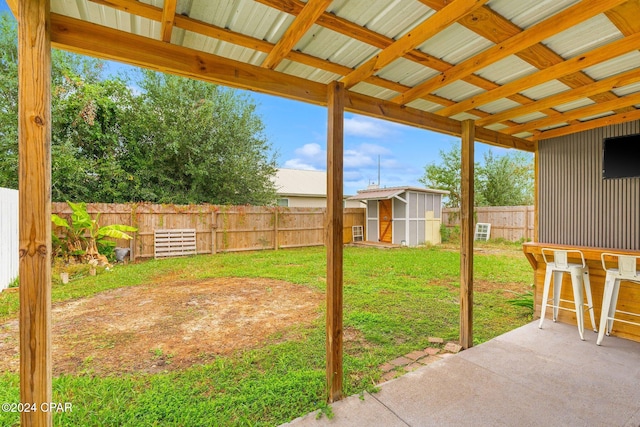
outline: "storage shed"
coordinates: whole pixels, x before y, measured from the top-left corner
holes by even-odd
[[[440,229],[442,210],[442,196],[449,191],[412,187],[372,188],[358,191],[357,195],[351,197],[350,200],[359,200],[366,203],[366,241],[379,242],[415,246],[426,243],[437,244],[441,242],[439,229]]]

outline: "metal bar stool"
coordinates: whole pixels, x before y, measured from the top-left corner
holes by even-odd
[[[544,321],[547,305],[553,306],[553,321],[556,322],[559,309],[575,312],[577,321],[578,329],[581,340],[584,340],[584,309],[589,310],[592,325],[594,332],[597,332],[594,314],[588,267],[586,265],[583,253],[578,250],[559,250],[547,248],[542,248],[542,255],[546,265],[546,271],[542,299],[541,316],[539,326],[541,329]],[[565,272],[570,274],[572,284],[574,308],[562,307],[560,303],[571,303],[572,301],[560,298],[562,285],[563,276]],[[568,254],[571,253],[579,254],[582,262],[581,264],[568,262]],[[553,304],[549,304],[549,293],[552,276],[554,280],[553,291]],[[588,306],[584,307],[584,293],[586,293]],[[553,261],[547,259],[547,254],[552,255]]]
[[[629,281],[635,283],[640,284],[640,272],[635,268],[640,256],[634,256],[609,253],[601,253],[601,259],[603,268],[606,272],[602,308],[600,322],[600,330],[596,344],[600,345],[605,334],[609,336],[611,332],[614,320],[634,325],[640,326],[639,322],[630,321],[625,319],[615,318],[616,313],[632,316],[640,317],[640,314],[617,310],[617,303],[620,285],[620,281]],[[617,268],[606,268],[605,257],[616,258],[617,262]]]

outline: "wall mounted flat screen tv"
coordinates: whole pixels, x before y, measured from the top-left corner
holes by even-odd
[[[603,139],[603,179],[618,178],[631,178],[640,177],[640,134],[608,138]]]

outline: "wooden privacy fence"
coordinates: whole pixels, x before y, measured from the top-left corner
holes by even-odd
[[[528,206],[486,207],[478,207],[474,208],[475,222],[491,224],[490,235],[491,239],[501,238],[510,241],[517,241],[521,239],[532,241],[534,237],[534,206]],[[460,221],[459,216],[459,209],[455,208],[444,208],[442,214],[442,224],[450,228],[458,226]]]
[[[0,188],[0,290],[8,287],[12,280],[18,276],[19,264],[19,228],[18,219],[19,215],[18,208],[18,191],[4,188]]]
[[[241,206],[193,205],[126,204],[87,203],[87,210],[93,218],[100,213],[99,225],[121,224],[130,225],[138,228],[131,241],[122,240],[117,242],[117,246],[131,248],[130,259],[154,257],[154,230],[187,229],[196,229],[196,253],[201,254],[252,250],[288,248],[323,245],[325,241],[325,208],[297,208]],[[345,243],[352,242],[352,225],[364,225],[365,210],[361,208],[345,208],[343,222]],[[66,203],[53,203],[52,212],[69,219],[71,210]]]

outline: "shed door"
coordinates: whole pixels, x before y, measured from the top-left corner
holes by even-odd
[[[389,200],[379,200],[379,227],[380,225],[379,241],[388,243],[392,243],[392,202],[389,198]]]

